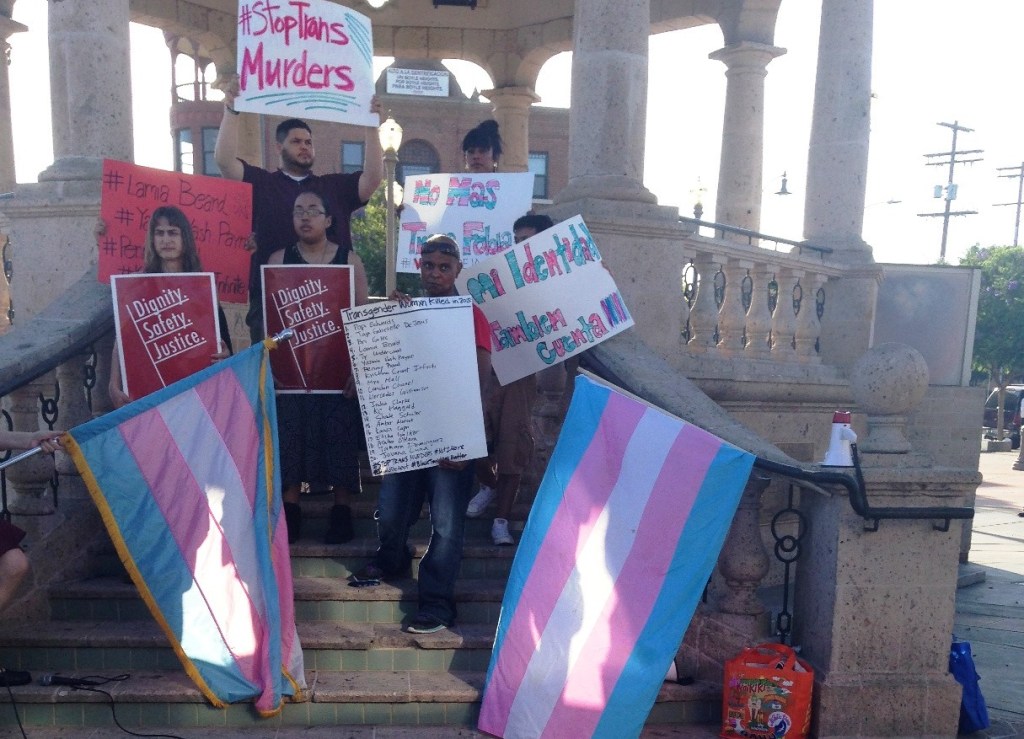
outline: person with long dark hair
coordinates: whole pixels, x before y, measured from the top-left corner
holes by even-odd
[[[149,221],[143,255],[143,273],[151,274],[203,272],[192,228],[184,212],[173,206],[161,206],[154,211]],[[114,407],[118,409],[132,400],[122,389],[119,357],[116,344],[112,356],[108,390]],[[217,361],[233,353],[226,317],[218,304],[218,317],[223,346],[219,347],[219,351],[211,356],[211,361]]]

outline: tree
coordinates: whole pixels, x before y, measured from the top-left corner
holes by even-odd
[[[991,382],[1000,390],[997,412],[997,438],[1003,438],[1003,407],[1005,387],[1024,372],[1024,248],[1008,246],[984,248],[974,245],[961,260],[961,266],[979,267],[981,271],[981,291],[979,299],[974,348],[974,364],[976,368],[987,371]]]
[[[385,186],[382,184],[375,192],[361,213],[357,213],[351,220],[351,228],[353,244],[366,269],[370,296],[385,296],[386,240],[386,207],[384,199]],[[397,286],[399,290],[415,296],[419,294],[419,275],[399,273],[397,277]]]

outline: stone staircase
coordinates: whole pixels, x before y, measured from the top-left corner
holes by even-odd
[[[159,729],[176,736],[205,736],[215,726],[219,736],[309,736],[308,727],[346,727],[346,736],[477,736],[474,727],[504,589],[516,548],[492,546],[489,535],[490,518],[468,521],[465,555],[458,584],[459,620],[455,628],[430,635],[405,634],[399,627],[416,612],[416,582],[412,579],[366,588],[351,588],[345,579],[368,559],[376,545],[373,524],[374,490],[370,485],[356,506],[356,541],[338,547],[320,544],[330,503],[325,497],[311,496],[303,502],[306,524],[303,539],[291,547],[298,631],[303,647],[309,688],[305,702],[287,703],[278,718],[260,719],[248,704],[234,704],[223,710],[209,706],[190,681],[122,569],[112,549],[99,560],[93,577],[52,587],[49,622],[0,623],[0,667],[29,671],[36,680],[44,673],[128,678],[102,686],[110,694],[35,683],[0,691],[0,705],[14,703],[28,738],[121,736],[116,724],[147,735]],[[701,682],[688,686],[664,684],[649,718],[645,736],[716,736],[710,726],[720,717],[720,686]],[[414,576],[426,545],[429,527],[425,518],[413,528]],[[0,706],[0,736],[22,737],[12,706]],[[359,734],[357,727],[393,727],[394,733]],[[528,511],[525,504],[514,513],[517,538]],[[414,734],[400,733],[402,728],[420,727]]]

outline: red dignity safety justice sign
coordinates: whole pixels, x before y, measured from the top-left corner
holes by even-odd
[[[347,265],[263,265],[262,270],[264,321],[267,335],[272,336],[287,328],[294,330],[294,336],[271,353],[271,363],[277,392],[288,393],[318,392],[325,393],[339,393],[343,391],[351,373],[351,365],[341,318],[341,310],[354,307],[354,269]]]
[[[214,277],[211,273],[113,275],[111,281],[123,390],[133,399],[140,398],[209,366],[213,355],[219,352],[220,338]]]

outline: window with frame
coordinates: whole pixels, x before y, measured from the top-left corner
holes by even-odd
[[[343,141],[341,147],[341,173],[350,174],[363,170],[365,147],[365,142]]]
[[[181,172],[188,174],[194,174],[194,150],[192,138],[192,131],[188,127],[175,131],[175,170]]]
[[[399,163],[396,179],[404,187],[406,178],[438,172],[440,168],[440,160],[437,152],[432,145],[423,140],[414,139],[405,143],[400,147],[398,155]]]
[[[549,197],[548,190],[548,160],[549,156],[547,152],[529,152],[528,171],[534,174],[534,185],[532,198],[536,199],[546,199]]]
[[[203,156],[203,174],[210,176],[221,176],[221,172],[215,158],[215,148],[219,129],[216,127],[203,127],[202,132]]]

